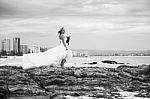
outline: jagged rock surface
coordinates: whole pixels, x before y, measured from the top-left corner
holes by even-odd
[[[58,67],[42,67],[29,69],[25,70],[20,67],[10,66],[6,66],[0,67],[0,95],[1,97],[10,96],[38,96],[47,95],[52,99],[65,99],[65,96],[71,96],[75,97],[84,96],[100,98],[107,98],[112,99],[119,98],[122,96],[116,92],[123,91],[132,91],[130,92],[138,91],[136,92],[140,93],[135,96],[142,97],[149,97],[150,99],[150,76],[149,74],[150,70],[150,66],[145,65],[141,66],[130,66],[122,65],[115,69],[113,68],[88,67],[77,67],[79,68],[71,67],[62,68]]]

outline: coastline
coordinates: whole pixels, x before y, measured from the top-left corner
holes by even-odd
[[[97,62],[97,64],[91,66],[99,67],[116,68],[121,65],[119,64],[110,64],[102,63],[102,61],[106,60],[115,61],[119,63],[123,63],[125,65],[129,65],[133,66],[144,65],[142,64],[149,65],[150,63],[150,56],[91,56],[87,57],[73,57],[69,60],[65,66],[66,67],[74,66],[75,67],[88,67],[90,66],[84,63],[88,63]],[[11,66],[22,66],[22,56],[8,56],[8,58],[0,58],[0,66],[8,65]]]
[[[13,97],[24,96],[27,97],[32,96],[45,96],[45,98],[44,99],[80,99],[78,98],[87,99],[91,99],[95,98],[96,99],[100,98],[100,99],[104,98],[111,99],[129,99],[128,96],[125,96],[121,93],[126,92],[126,93],[131,92],[133,98],[131,99],[138,99],[144,97],[146,97],[143,99],[150,98],[150,77],[149,79],[150,73],[149,74],[150,69],[150,65],[132,66],[123,65],[116,68],[96,67],[92,67],[92,64],[91,67],[65,67],[65,68],[46,66],[48,67],[39,67],[25,70],[20,67],[12,66],[0,66],[0,95],[4,97],[7,96],[12,97],[7,99],[13,99]],[[30,98],[33,99],[35,98]]]

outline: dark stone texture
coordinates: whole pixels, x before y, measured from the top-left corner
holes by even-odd
[[[115,98],[121,99],[120,93],[116,93],[122,90],[131,92],[138,91],[136,92],[140,93],[135,96],[142,97],[150,97],[150,74],[149,76],[150,67],[149,65],[135,66],[129,66],[123,65],[116,68],[112,68],[90,67],[76,67],[78,68],[72,67],[61,68],[59,67],[43,67],[27,69],[25,70],[20,67],[6,66],[0,67],[0,97],[13,96],[39,96],[46,95],[50,97],[52,99],[65,99],[65,96],[69,95],[75,97],[84,96],[86,96],[98,98],[117,99]]]

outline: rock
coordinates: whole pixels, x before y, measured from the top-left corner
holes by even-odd
[[[6,84],[7,83],[3,80],[0,80],[0,86],[2,86]]]
[[[22,69],[22,67],[20,66],[9,66],[5,65],[7,66],[0,66],[0,69]]]
[[[72,93],[71,96],[79,97],[80,95],[80,93],[74,92],[76,93]]]
[[[65,80],[64,84],[67,85],[73,85],[77,84],[77,80],[76,77],[70,76],[71,77],[67,77]]]
[[[106,60],[102,61],[102,63],[113,64],[118,64],[116,63],[118,62],[109,60]]]
[[[143,90],[145,89],[141,90],[138,94],[134,95],[137,97],[143,97],[150,98],[150,93],[148,92],[146,91],[148,90]]]
[[[107,98],[114,99],[120,97],[122,97],[117,94],[116,94],[112,92],[125,91],[136,91],[140,93],[138,94],[144,97],[149,97],[150,87],[149,80],[150,82],[150,76],[149,74],[144,72],[145,71],[149,71],[149,66],[130,66],[122,65],[117,68],[113,68],[93,67],[77,67],[79,68],[71,67],[67,67],[63,68],[57,67],[44,67],[28,69],[24,70],[20,68],[12,67],[7,66],[6,68],[4,67],[0,67],[0,86],[5,86],[8,85],[6,90],[4,87],[0,90],[0,95],[3,96],[7,95],[14,96],[31,96],[36,95],[34,96],[41,95],[50,95],[51,99],[65,99],[65,96],[70,95],[70,96],[77,97],[86,96],[94,98]],[[145,90],[144,93],[140,91]],[[8,91],[10,91],[10,95],[9,93]]]
[[[103,73],[95,72],[87,72],[87,77],[98,78],[107,78],[107,74]]]
[[[92,62],[88,63],[83,63],[85,64],[94,65],[98,63],[96,62]]]
[[[53,93],[55,94],[50,95],[50,99],[66,99],[65,96],[65,94],[61,93]]]
[[[106,98],[106,95],[103,93],[97,93],[95,96],[95,97],[100,98]]]
[[[125,65],[121,65],[117,67],[117,70],[129,69],[130,67],[130,69],[134,68],[135,69],[139,67],[140,66],[133,66]]]
[[[148,75],[150,74],[150,65],[146,65],[134,66],[122,65],[118,67],[117,66],[117,70],[127,72],[134,76],[141,75],[141,74]]]
[[[3,87],[0,87],[0,98],[5,98],[8,94],[9,96],[9,93],[7,89]]]
[[[139,73],[147,75],[150,75],[150,65],[143,65],[139,66]]]
[[[45,82],[45,86],[52,85],[63,85],[65,82],[65,80],[60,78],[52,78],[54,79],[49,79]]]
[[[81,69],[77,70],[74,70],[74,76],[79,78],[86,77],[87,77],[87,74],[85,70],[79,70]]]
[[[72,70],[62,70],[62,75],[74,76],[72,75],[74,75],[74,71]]]

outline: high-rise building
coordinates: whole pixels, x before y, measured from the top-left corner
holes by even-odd
[[[20,38],[16,37],[14,38],[13,39],[13,50],[15,54],[21,53],[20,52]]]
[[[39,53],[40,51],[40,47],[38,46],[34,46],[36,45],[32,46],[29,47],[30,53]]]
[[[20,52],[23,54],[27,54],[28,52],[28,45],[27,45],[23,44],[25,45],[20,45]]]
[[[6,38],[2,40],[2,52],[6,52],[6,54],[10,53],[11,49],[10,38],[6,37]]]

